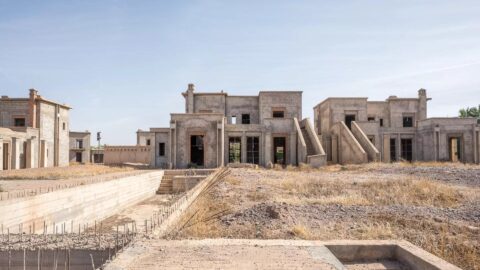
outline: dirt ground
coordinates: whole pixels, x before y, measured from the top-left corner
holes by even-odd
[[[175,239],[227,238],[254,239],[308,239],[323,240],[346,239],[399,239],[406,240],[464,269],[480,269],[480,166],[456,164],[428,163],[413,164],[399,163],[397,164],[376,164],[341,166],[329,166],[319,170],[289,168],[282,170],[248,169],[232,169],[232,174],[195,202],[186,213],[177,230],[168,237]]]

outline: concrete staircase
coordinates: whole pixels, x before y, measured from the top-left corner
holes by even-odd
[[[307,152],[307,156],[315,155],[315,150],[313,146],[312,142],[309,136],[308,135],[307,131],[305,127],[301,127],[302,136],[303,136],[306,146]]]
[[[302,162],[308,164],[313,167],[318,167],[326,165],[326,155],[320,142],[317,135],[315,133],[313,127],[310,122],[308,118],[306,118],[299,122],[295,119],[294,119],[298,134],[299,138],[298,145],[299,143],[299,163]]]
[[[163,177],[160,183],[160,185],[156,193],[159,194],[170,194],[174,193],[173,186],[173,181],[175,177],[180,176],[184,176],[188,175],[193,176],[205,176],[205,177],[211,173],[214,172],[214,169],[199,169],[195,170],[165,170],[164,173]]]

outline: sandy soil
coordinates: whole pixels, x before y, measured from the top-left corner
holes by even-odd
[[[206,196],[198,200],[189,210],[185,217],[194,216],[193,221],[184,222],[179,225],[180,230],[169,236],[175,239],[210,238],[305,239],[329,240],[334,239],[401,239],[406,240],[450,262],[467,269],[480,269],[480,166],[427,164],[419,166],[399,164],[369,164],[361,166],[330,166],[321,170],[295,171],[291,170],[233,169],[231,176],[217,186]]]

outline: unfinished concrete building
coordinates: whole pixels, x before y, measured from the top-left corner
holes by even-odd
[[[231,163],[247,163],[265,166],[274,164],[287,165],[297,165],[301,163],[306,163],[316,166],[324,165],[326,161],[326,156],[311,124],[308,119],[302,119],[302,91],[261,91],[257,96],[232,96],[222,91],[213,93],[197,93],[194,89],[194,84],[190,84],[187,90],[182,94],[185,99],[185,113],[171,113],[170,127],[164,128],[152,128],[148,131],[137,131],[137,146],[128,147],[123,152],[120,147],[114,147],[106,146],[105,151],[105,162],[112,160],[120,161],[119,155],[128,156],[132,160],[136,158],[144,160],[143,152],[149,152],[150,166],[165,168],[179,168],[198,167],[211,168],[218,167]]]
[[[91,162],[91,153],[90,140],[91,134],[89,131],[81,132],[70,131],[69,134],[70,142],[69,140],[70,153],[69,158],[70,162],[77,163],[87,163]]]
[[[417,98],[400,98],[393,95],[384,101],[368,101],[367,97],[349,98],[328,98],[314,108],[314,121],[315,129],[327,154],[327,160],[332,163],[362,163],[370,161],[379,161],[390,162],[403,160],[410,161],[458,161],[468,163],[479,163],[480,149],[480,126],[476,118],[427,118],[427,95],[425,89],[419,89]]]
[[[46,99],[39,95],[35,89],[30,89],[29,97],[25,98],[10,98],[6,96],[2,96],[0,100],[0,165],[1,170],[58,166],[67,166],[69,163],[69,113],[70,107]]]

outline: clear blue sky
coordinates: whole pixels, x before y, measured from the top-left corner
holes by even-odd
[[[456,116],[459,108],[480,104],[480,1],[318,1],[66,1],[0,1],[0,95],[27,96],[29,88],[34,87],[47,98],[71,105],[71,130],[102,131],[105,144],[134,144],[136,130],[168,125],[169,113],[184,111],[184,100],[180,93],[186,89],[188,83],[195,83],[198,91],[213,91],[224,90],[231,94],[255,94],[261,90],[304,90],[303,115],[312,118],[313,106],[329,96],[368,96],[372,100],[383,100],[390,95],[415,97],[422,86],[433,99],[429,104],[429,116]]]

